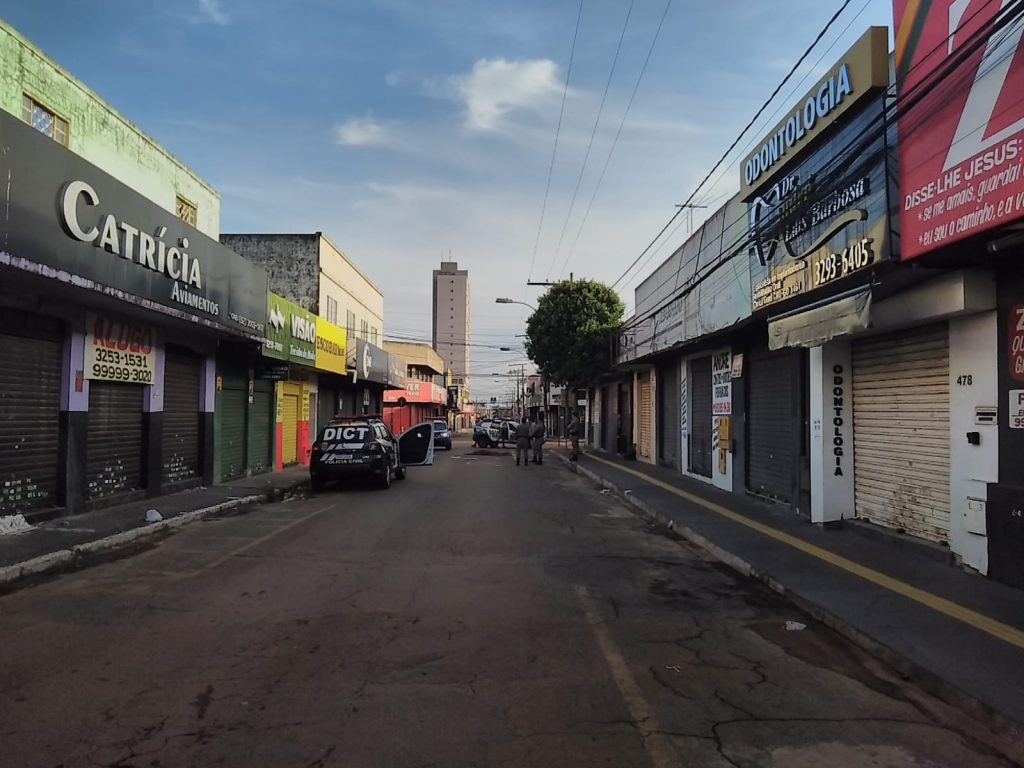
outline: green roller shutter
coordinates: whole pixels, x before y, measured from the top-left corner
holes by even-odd
[[[273,459],[272,450],[275,424],[274,413],[274,382],[265,380],[257,380],[254,387],[253,400],[250,407],[250,428],[248,438],[247,466],[250,473],[257,473],[267,471],[273,468]]]

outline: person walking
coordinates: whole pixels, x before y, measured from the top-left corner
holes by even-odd
[[[543,445],[545,440],[546,430],[543,411],[538,411],[535,421],[530,430],[530,435],[532,444],[533,462],[538,465],[542,465],[543,461]]]
[[[524,466],[529,464],[529,453],[531,429],[528,422],[528,418],[524,415],[521,420],[521,423],[517,425],[515,431],[516,453],[516,466],[520,465],[521,459]]]
[[[571,461],[577,461],[580,453],[580,441],[582,429],[582,425],[578,413],[574,412],[567,429],[571,442]]]

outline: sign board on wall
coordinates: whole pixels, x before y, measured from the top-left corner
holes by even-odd
[[[267,293],[267,315],[268,319],[264,338],[263,355],[312,367],[316,360],[317,320],[316,316],[290,301],[272,293]]]
[[[363,339],[356,339],[354,345],[350,345],[350,349],[355,349],[348,364],[356,370],[357,381],[367,381],[387,385],[390,371],[389,352]]]
[[[342,374],[346,374],[347,346],[347,340],[346,329],[337,326],[317,316],[315,322],[316,331],[315,352],[315,365],[317,369]]]
[[[935,75],[950,58],[963,56],[965,46],[993,28],[996,17],[1011,4],[1007,1],[934,0],[926,4],[910,0],[894,0],[897,81],[901,99],[911,95],[924,97],[899,118],[902,259],[913,259],[933,249],[1024,217],[1024,103],[1019,96],[1024,72],[1024,19],[1019,17],[994,34],[989,31],[986,42],[957,65],[954,74]]]
[[[1009,390],[1009,427],[1013,429],[1024,429],[1024,389],[1018,389],[1014,390]]]
[[[93,380],[116,381],[126,383],[153,384],[156,364],[155,332],[151,326],[131,321],[122,320],[108,315],[89,312],[86,318],[85,357],[85,378]]]
[[[0,156],[0,177],[11,181],[6,193],[6,213],[0,224],[0,239],[4,243],[0,263],[94,290],[121,300],[257,339],[263,335],[266,318],[267,271],[230,250],[9,113],[0,111],[0,141],[6,150]]]
[[[712,384],[713,388],[712,411],[715,416],[723,416],[732,414],[732,354],[730,350],[716,351],[712,356]]]
[[[888,30],[884,27],[871,27],[789,112],[740,164],[741,180],[741,197],[746,201],[759,189],[776,180],[798,154],[810,145],[862,98],[888,85]]]

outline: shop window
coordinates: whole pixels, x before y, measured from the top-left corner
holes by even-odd
[[[179,195],[176,198],[176,216],[181,220],[194,227],[197,227],[197,206]]]
[[[68,121],[59,116],[47,107],[27,95],[23,95],[22,108],[22,116],[23,120],[41,132],[64,146],[68,146],[69,128]]]

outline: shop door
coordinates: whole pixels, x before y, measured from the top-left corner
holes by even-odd
[[[712,408],[713,394],[711,357],[706,357],[690,361],[690,390],[691,404],[689,458],[690,472],[710,478],[712,474]]]
[[[246,465],[249,472],[254,474],[270,470],[273,466],[273,458],[272,454],[274,421],[274,382],[260,379],[255,381],[250,410],[250,428],[248,434],[248,447],[246,459]]]
[[[950,450],[948,326],[944,324],[855,341],[852,354],[853,380],[855,507],[857,517],[933,541],[948,542],[950,522]]]
[[[285,466],[296,463],[298,459],[297,447],[298,431],[298,422],[300,407],[300,389],[297,385],[289,384],[282,384],[281,411],[282,437],[282,462]]]
[[[0,334],[0,515],[9,515],[58,506],[58,455],[61,379],[63,348],[62,329],[57,322],[21,313],[0,312],[5,333]],[[5,332],[15,328],[15,335]]]
[[[246,471],[246,454],[247,432],[246,427],[248,392],[248,370],[225,365],[218,368],[218,374],[221,380],[221,388],[218,393],[217,404],[219,419],[217,441],[220,464],[220,475],[222,482],[244,476]]]
[[[86,463],[87,498],[91,501],[139,490],[145,487],[143,460],[143,386],[105,381],[91,381],[89,385],[89,408],[87,420]]]
[[[202,358],[191,351],[169,345],[165,352],[163,434],[162,439],[162,483],[168,485],[198,477],[201,473],[200,428],[200,384],[202,372]]]
[[[601,408],[602,412],[601,421],[601,448],[610,451],[616,450],[616,437],[617,431],[615,405],[617,395],[615,385],[607,385],[603,387]]]
[[[680,367],[678,362],[660,368],[658,372],[658,411],[658,463],[667,468],[679,469],[680,417]]]
[[[651,376],[649,371],[638,375],[638,452],[641,457],[649,459],[652,457],[652,421],[653,417],[652,400],[652,387]]]
[[[747,488],[753,493],[786,503],[793,503],[796,497],[800,439],[803,422],[799,350],[786,350],[777,352],[761,349],[750,352],[748,367],[748,419]]]

